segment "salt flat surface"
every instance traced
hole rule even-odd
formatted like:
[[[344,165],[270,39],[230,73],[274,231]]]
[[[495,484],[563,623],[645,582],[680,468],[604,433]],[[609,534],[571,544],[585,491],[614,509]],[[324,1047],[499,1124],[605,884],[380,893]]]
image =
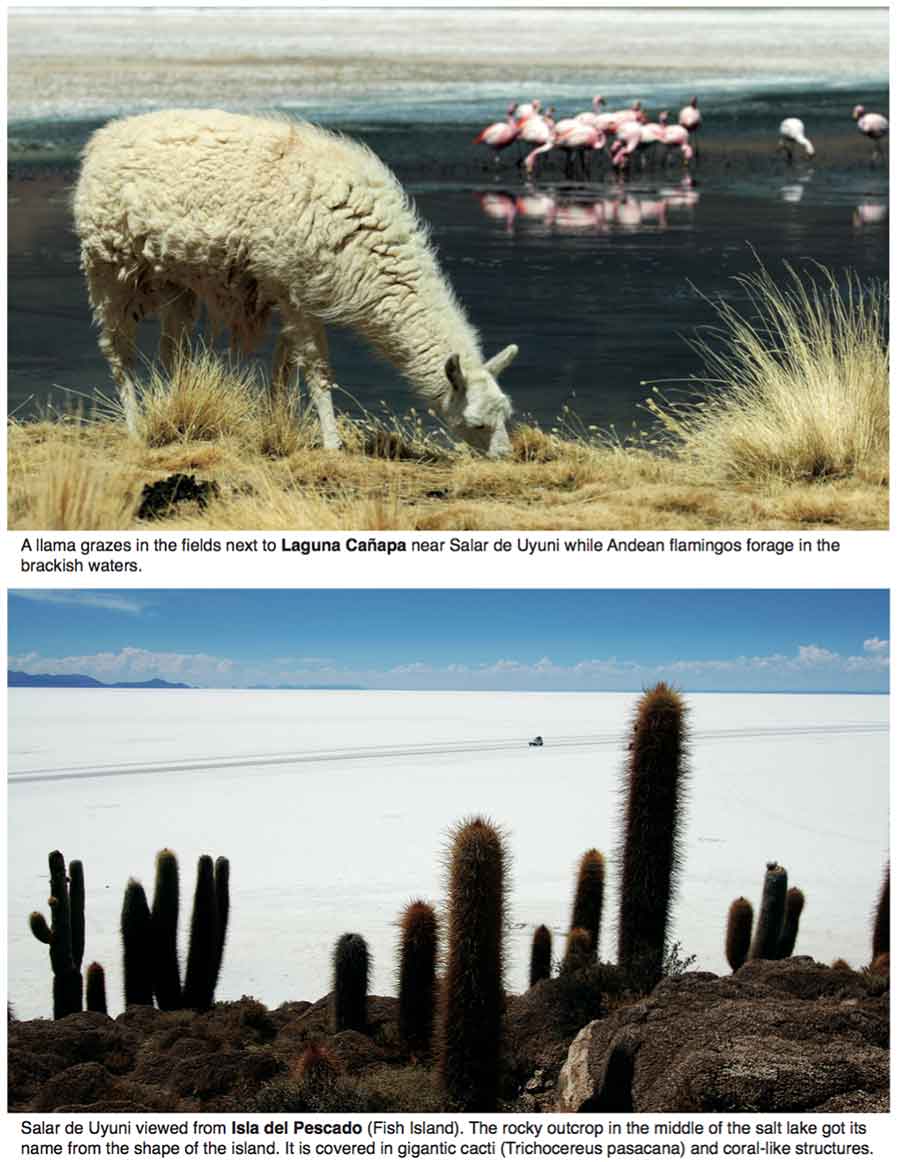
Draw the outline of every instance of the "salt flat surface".
[[[343,931],[361,931],[374,954],[373,992],[394,993],[396,918],[410,899],[419,895],[439,904],[444,892],[441,855],[449,826],[468,814],[489,814],[507,831],[511,868],[508,988],[524,989],[532,928],[546,922],[561,953],[578,858],[590,846],[612,854],[620,832],[620,776],[633,694],[225,691],[105,691],[10,689],[9,996],[20,1018],[51,1014],[48,952],[27,931],[27,914],[46,907],[48,850],[84,861],[87,896],[85,960],[104,963],[112,1009],[121,1005],[120,907],[126,880],[135,875],[152,895],[154,853],[167,845],[179,855],[182,871],[182,920],[187,926],[197,855],[206,852],[231,859],[232,913],[218,998],[255,995],[269,1005],[326,994],[331,948]],[[722,948],[727,905],[741,893],[757,905],[765,862],[777,858],[807,897],[797,950],[828,962],[840,955],[859,965],[869,956],[869,923],[888,850],[888,700],[886,696],[728,695],[691,695],[692,763],[684,831],[684,862],[670,933],[704,970],[727,972]],[[601,953],[614,958],[618,887],[610,876]],[[536,732],[545,737],[543,750],[525,745]]]
[[[9,12],[9,119],[95,116],[159,105],[161,92],[167,105],[227,100],[230,107],[276,105],[283,108],[333,108],[335,101],[363,99],[373,115],[395,114],[408,103],[415,118],[428,117],[426,105],[477,99],[506,103],[512,92],[553,83],[555,96],[583,96],[599,83],[609,95],[623,95],[639,80],[642,96],[655,98],[655,86],[689,84],[697,92],[816,82],[840,87],[888,80],[887,9],[623,9],[439,10],[191,9],[20,9]]]

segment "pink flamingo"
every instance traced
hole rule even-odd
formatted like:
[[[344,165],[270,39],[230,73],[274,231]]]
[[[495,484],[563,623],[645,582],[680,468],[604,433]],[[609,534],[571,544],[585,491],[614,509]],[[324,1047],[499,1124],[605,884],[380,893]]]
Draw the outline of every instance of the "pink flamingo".
[[[886,117],[877,113],[867,113],[862,105],[856,105],[852,115],[860,132],[874,142],[875,148],[872,156],[872,160],[883,157],[882,139],[887,136],[889,129],[889,123]]]
[[[789,162],[793,162],[793,149],[797,146],[803,149],[808,157],[814,157],[815,150],[811,142],[805,135],[805,128],[803,122],[797,118],[787,118],[782,121],[779,130],[780,139],[779,148],[784,150]]]
[[[517,126],[520,139],[524,142],[537,147],[528,154],[524,160],[525,169],[529,176],[533,174],[537,161],[538,156],[552,148],[555,134],[555,124],[551,116],[552,110],[545,114],[535,114],[520,121]]]
[[[666,126],[656,123],[648,123],[644,121],[633,120],[622,123],[616,133],[616,139],[610,151],[613,164],[622,171],[629,165],[634,155],[641,155],[643,160],[644,151],[650,148],[660,141]]]
[[[494,152],[495,165],[499,165],[499,153],[513,143],[519,137],[519,131],[513,116],[515,105],[508,106],[506,121],[493,123],[481,131],[474,140],[475,143],[488,145]]]
[[[542,107],[542,102],[536,98],[528,102],[524,102],[513,106],[513,117],[517,122],[523,119],[539,113]]]
[[[581,112],[575,115],[575,120],[586,123],[598,128],[597,123],[598,116],[600,116],[600,108],[605,102],[604,97],[597,95],[592,98],[592,110]]]
[[[660,139],[666,150],[664,161],[667,163],[673,149],[680,149],[684,166],[688,165],[694,154],[694,150],[689,141],[690,134],[686,127],[680,125],[666,126],[663,135]]]
[[[574,171],[574,154],[578,154],[581,161],[582,174],[587,179],[589,175],[588,153],[604,149],[606,142],[605,135],[593,126],[572,118],[557,124],[554,144],[567,152],[566,169]]]
[[[696,143],[696,134],[702,126],[702,116],[698,107],[698,98],[694,95],[688,104],[680,110],[678,118],[679,125],[686,129],[690,137],[690,143],[699,158],[699,150]]]

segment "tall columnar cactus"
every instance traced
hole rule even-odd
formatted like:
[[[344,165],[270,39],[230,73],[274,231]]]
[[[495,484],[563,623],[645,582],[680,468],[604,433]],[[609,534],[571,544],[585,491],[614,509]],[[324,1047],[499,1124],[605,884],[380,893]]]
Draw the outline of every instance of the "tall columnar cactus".
[[[745,897],[739,897],[733,901],[729,909],[726,930],[725,951],[727,961],[735,973],[746,961],[751,942],[753,923],[753,907]]]
[[[645,692],[636,707],[626,773],[624,831],[621,859],[621,901],[618,948],[619,962],[635,986],[649,991],[661,978],[668,921],[679,860],[679,839],[686,760],[685,706],[681,696],[664,682]]]
[[[185,1007],[203,1011],[211,1008],[215,989],[220,932],[220,925],[213,859],[208,855],[202,855],[198,860],[197,875],[190,929],[190,938],[182,1001]]]
[[[59,1019],[82,1009],[82,985],[81,968],[84,946],[84,888],[83,869],[80,861],[71,861],[67,878],[64,856],[60,851],[52,851],[48,857],[51,893],[48,902],[51,918],[50,926],[41,912],[32,912],[28,922],[33,935],[41,942],[48,945],[53,975],[53,994],[54,1018]]]
[[[776,862],[769,862],[767,866],[761,902],[755,931],[749,955],[751,959],[778,959],[778,944],[784,920],[787,889],[787,872]]]
[[[440,1075],[448,1109],[464,1112],[489,1112],[497,1109],[500,1073],[501,1032],[504,1003],[504,954],[503,941],[506,887],[506,859],[500,834],[490,822],[478,817],[462,821],[452,833],[449,851],[448,943],[441,1025]]]
[[[92,962],[87,968],[85,976],[85,987],[86,1011],[108,1014],[105,983],[105,976],[103,968],[98,962]]]
[[[532,940],[530,964],[529,987],[533,987],[540,980],[550,978],[552,958],[552,935],[549,928],[544,925],[541,925],[535,929]]]
[[[595,958],[592,949],[591,935],[585,928],[574,928],[568,933],[565,952],[561,967],[561,974],[573,973],[588,967]]]
[[[152,950],[152,929],[151,916],[143,886],[133,878],[128,881],[125,892],[121,918],[121,933],[122,937],[125,1005],[153,1005]]]
[[[401,1036],[414,1052],[427,1052],[431,1044],[435,1010],[437,939],[437,922],[434,909],[424,901],[416,900],[407,906],[401,919],[401,939],[399,965],[399,1029]]]
[[[157,853],[155,887],[151,915],[152,937],[152,968],[153,988],[159,1009],[165,1011],[181,1009],[182,999],[177,947],[177,936],[179,909],[179,870],[176,856],[170,849],[164,849]]]
[[[798,934],[800,918],[805,904],[805,898],[803,893],[798,887],[791,887],[786,891],[784,916],[777,947],[777,960],[792,956]]]
[[[888,864],[885,870],[882,886],[875,912],[873,928],[873,940],[872,957],[873,963],[880,957],[890,952],[890,865]]]
[[[592,848],[583,855],[579,865],[570,929],[583,929],[589,933],[592,953],[595,957],[598,949],[605,883],[605,857],[597,850]]]
[[[230,912],[230,864],[228,859],[220,856],[216,859],[214,871],[214,880],[218,926],[214,960],[212,968],[212,986],[213,992],[217,984],[222,962]]]
[[[338,940],[334,955],[333,1015],[335,1032],[351,1029],[364,1032],[367,1026],[367,1001],[370,967],[370,957],[365,939],[360,934],[346,933]]]

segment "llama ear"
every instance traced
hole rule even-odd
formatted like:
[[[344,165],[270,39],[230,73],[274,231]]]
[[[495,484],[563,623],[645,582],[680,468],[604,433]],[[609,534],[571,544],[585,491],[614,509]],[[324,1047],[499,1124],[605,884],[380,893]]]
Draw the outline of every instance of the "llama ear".
[[[460,392],[465,392],[467,386],[466,381],[461,368],[459,354],[453,354],[447,360],[445,364],[445,372],[450,383],[454,390]]]
[[[518,346],[514,344],[508,346],[486,362],[484,366],[492,375],[496,376],[503,372],[515,358],[518,354]]]

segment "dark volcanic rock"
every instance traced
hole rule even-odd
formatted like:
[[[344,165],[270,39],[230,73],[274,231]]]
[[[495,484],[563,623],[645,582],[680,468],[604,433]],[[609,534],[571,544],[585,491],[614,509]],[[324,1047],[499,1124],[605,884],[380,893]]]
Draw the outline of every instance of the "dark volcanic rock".
[[[652,1112],[755,1111],[880,1111],[889,1109],[889,1003],[887,994],[870,996],[871,985],[861,973],[824,967],[803,956],[781,961],[752,961],[728,978],[699,972],[666,979],[647,997],[583,1028],[573,1043],[558,1083],[558,1108],[564,1111]]]

